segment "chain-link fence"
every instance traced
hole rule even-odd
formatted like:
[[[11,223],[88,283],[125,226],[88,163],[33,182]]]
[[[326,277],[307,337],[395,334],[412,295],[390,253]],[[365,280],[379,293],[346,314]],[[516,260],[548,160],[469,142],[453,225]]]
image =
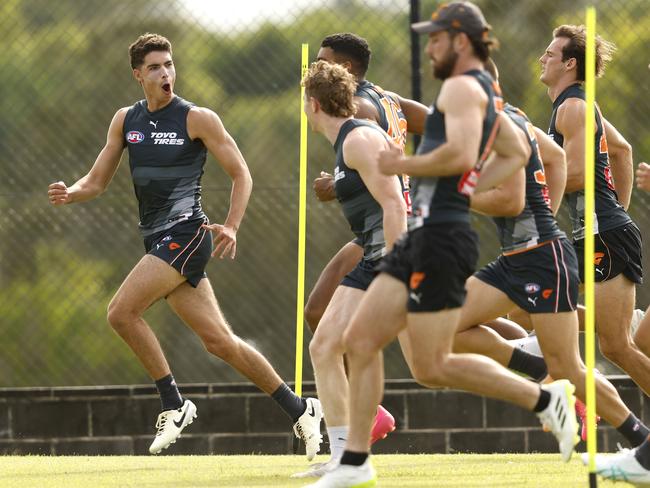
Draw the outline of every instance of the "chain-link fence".
[[[368,39],[374,55],[367,78],[404,96],[411,96],[409,0],[345,0],[212,2],[193,0],[89,0],[85,1],[5,0],[0,4],[0,85],[4,91],[0,101],[0,386],[132,383],[149,381],[136,359],[106,323],[105,310],[113,293],[144,251],[137,228],[137,207],[125,158],[105,196],[91,202],[54,209],[47,204],[46,185],[60,178],[70,184],[87,172],[104,141],[113,112],[142,98],[141,88],[132,80],[126,50],[135,37],[147,31],[162,33],[172,41],[177,74],[176,91],[184,98],[217,111],[244,154],[254,178],[253,194],[239,236],[237,260],[212,262],[207,269],[222,307],[235,332],[259,348],[286,379],[293,379],[297,245],[300,44],[308,41],[313,58],[324,35],[350,30]],[[507,99],[527,111],[536,124],[546,129],[551,106],[539,80],[538,60],[558,23],[581,23],[584,9],[575,2],[535,0],[487,0],[478,2],[502,44],[496,57]],[[597,89],[603,112],[635,146],[637,162],[650,151],[646,95],[650,13],[647,0],[599,1],[599,32],[619,45],[619,51]],[[179,382],[228,381],[241,378],[225,364],[204,352],[200,342],[162,302],[144,315],[158,335]],[[311,194],[308,199],[307,256],[307,287],[311,288],[324,264],[351,235],[336,204],[320,204]],[[222,221],[227,209],[231,181],[210,158],[203,181],[203,206],[213,222]],[[332,166],[333,150],[323,137],[309,137],[309,180]],[[497,254],[498,246],[491,221],[476,219],[482,240],[483,263]],[[649,196],[634,193],[631,213],[643,230],[648,228]],[[388,377],[409,376],[398,349],[391,347],[386,358]],[[423,102],[430,103],[437,92],[426,57],[422,56]],[[424,18],[432,11],[436,2],[426,1],[419,7]],[[638,305],[648,305],[649,291],[640,288]],[[309,356],[305,356],[306,376],[310,377]]]

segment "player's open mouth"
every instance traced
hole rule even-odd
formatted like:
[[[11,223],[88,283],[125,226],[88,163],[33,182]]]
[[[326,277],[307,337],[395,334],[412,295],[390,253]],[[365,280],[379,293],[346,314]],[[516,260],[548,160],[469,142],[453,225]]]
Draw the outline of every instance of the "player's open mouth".
[[[168,83],[164,83],[162,86],[162,88],[167,94],[171,93],[171,85]]]

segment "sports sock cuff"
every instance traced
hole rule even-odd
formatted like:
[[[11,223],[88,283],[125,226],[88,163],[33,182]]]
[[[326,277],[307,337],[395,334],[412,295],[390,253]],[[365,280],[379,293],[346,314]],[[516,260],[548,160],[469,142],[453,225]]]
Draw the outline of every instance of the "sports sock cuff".
[[[645,442],[650,432],[646,426],[631,412],[624,422],[615,429],[628,440],[633,447],[637,447]]]
[[[295,423],[305,411],[307,407],[306,400],[298,396],[283,382],[271,395],[272,399],[276,401],[278,404],[293,421]]]
[[[343,464],[355,466],[361,466],[365,462],[368,457],[368,452],[354,452],[345,450],[341,458],[340,464]]]
[[[533,411],[538,413],[546,409],[550,403],[551,398],[551,394],[545,390],[540,388],[540,395],[535,406],[533,407]]]
[[[161,402],[162,411],[177,409],[183,406],[183,401],[175,381],[172,374],[166,376],[155,381],[155,384],[160,396]]]
[[[535,355],[523,350],[519,347],[515,347],[510,360],[508,364],[508,368],[527,375],[537,381],[543,380],[547,375],[547,368],[544,359],[540,356]]]

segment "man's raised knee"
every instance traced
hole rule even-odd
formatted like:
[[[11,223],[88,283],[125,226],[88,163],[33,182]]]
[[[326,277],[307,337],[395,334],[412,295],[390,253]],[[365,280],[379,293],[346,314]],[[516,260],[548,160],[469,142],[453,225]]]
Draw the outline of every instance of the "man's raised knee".
[[[122,306],[118,305],[112,300],[108,307],[107,312],[107,319],[109,323],[114,330],[118,332],[131,324],[133,320],[137,318],[137,315],[130,313]]]

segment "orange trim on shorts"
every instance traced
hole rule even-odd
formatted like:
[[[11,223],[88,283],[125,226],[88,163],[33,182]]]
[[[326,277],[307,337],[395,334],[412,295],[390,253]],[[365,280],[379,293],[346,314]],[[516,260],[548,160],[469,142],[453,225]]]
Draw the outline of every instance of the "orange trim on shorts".
[[[533,250],[541,247],[555,242],[559,240],[559,238],[550,241],[546,241],[544,242],[531,247],[528,247],[524,249],[516,250],[502,253],[503,256],[509,256],[519,254]]]

